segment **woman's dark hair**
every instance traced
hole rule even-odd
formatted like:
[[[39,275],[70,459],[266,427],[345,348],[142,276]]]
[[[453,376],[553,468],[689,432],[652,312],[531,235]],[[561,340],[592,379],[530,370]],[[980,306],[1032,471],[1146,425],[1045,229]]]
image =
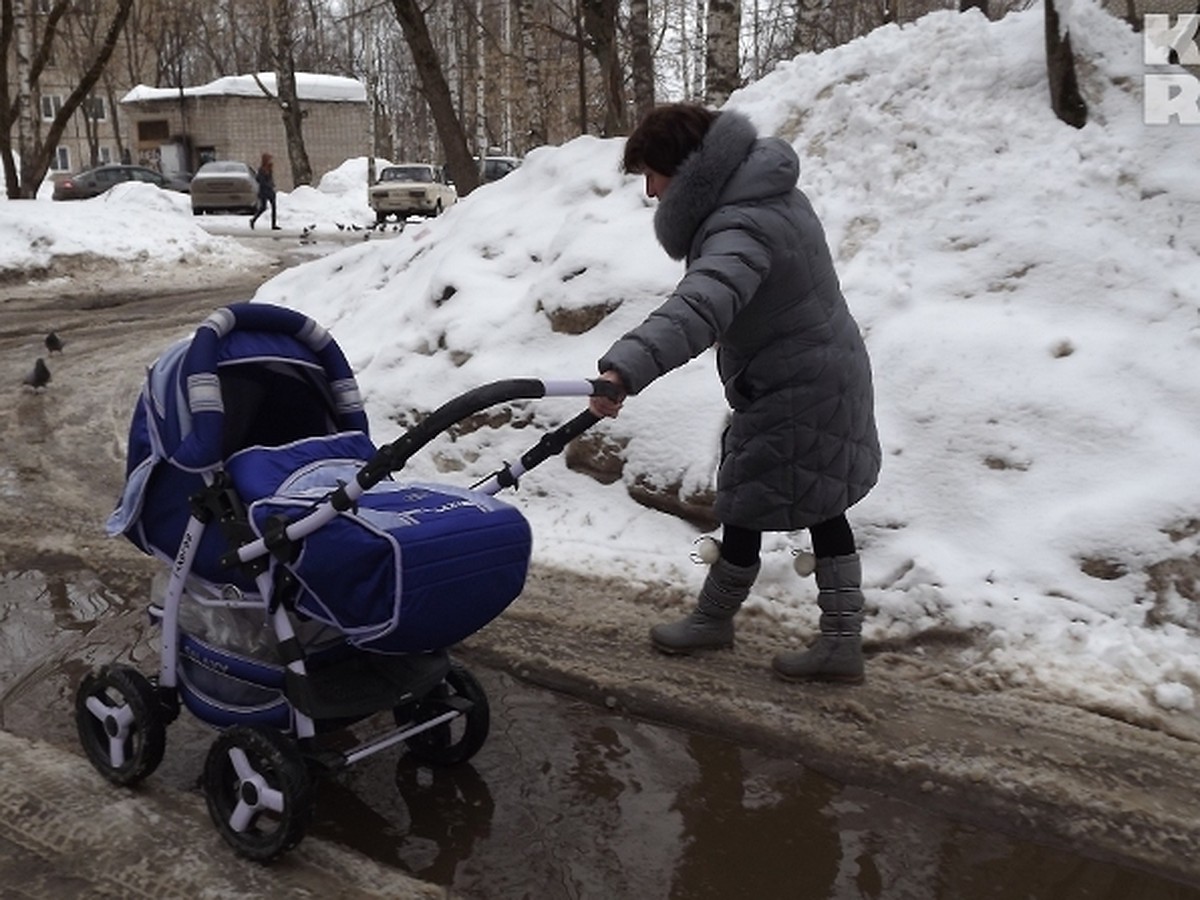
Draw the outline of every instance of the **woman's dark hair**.
[[[649,169],[668,177],[673,177],[684,160],[700,146],[708,130],[720,114],[697,104],[676,103],[659,106],[647,113],[627,140],[623,157],[623,171],[632,174],[640,174]]]

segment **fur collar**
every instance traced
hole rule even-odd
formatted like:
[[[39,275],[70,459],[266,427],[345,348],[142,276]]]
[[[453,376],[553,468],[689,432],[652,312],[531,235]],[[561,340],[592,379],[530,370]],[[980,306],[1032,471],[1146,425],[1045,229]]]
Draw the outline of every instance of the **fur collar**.
[[[693,237],[701,224],[717,207],[723,190],[730,177],[745,160],[757,138],[756,129],[744,115],[733,111],[723,111],[713,122],[700,147],[683,161],[672,180],[655,213],[654,224],[657,238],[670,257],[678,260],[686,257]]]

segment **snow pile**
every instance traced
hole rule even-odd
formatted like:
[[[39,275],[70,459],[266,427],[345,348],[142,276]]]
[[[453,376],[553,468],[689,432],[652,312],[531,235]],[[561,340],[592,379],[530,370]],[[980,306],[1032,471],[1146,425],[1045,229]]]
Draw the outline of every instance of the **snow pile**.
[[[1195,583],[1200,484],[1191,470],[1200,436],[1200,397],[1194,377],[1200,330],[1194,288],[1200,276],[1197,187],[1178,178],[1194,164],[1194,129],[1144,127],[1138,90],[1140,38],[1089,3],[1077,3],[1071,21],[1091,122],[1077,131],[1053,119],[1045,91],[1040,10],[1016,13],[994,23],[977,14],[935,13],[907,27],[892,26],[819,56],[801,56],[730,99],[763,129],[790,139],[802,157],[801,182],[825,220],[847,292],[873,354],[886,462],[880,487],[853,512],[869,580],[869,637],[893,643],[944,630],[975,635],[963,665],[1015,683],[1040,684],[1079,701],[1130,710],[1191,710],[1200,684]],[[463,390],[502,376],[588,376],[602,350],[667,294],[681,270],[656,247],[640,180],[618,174],[619,142],[584,138],[530,154],[521,170],[391,243],[349,251],[279,276],[257,298],[299,307],[332,328],[360,373],[380,435]],[[601,488],[572,473],[551,473],[520,504],[534,520],[541,559],[593,571],[697,584],[702,573],[683,562],[691,528],[629,504],[623,483]],[[626,484],[641,478],[690,491],[710,484],[724,409],[707,354],[627,403],[621,419],[601,427],[626,445]],[[816,622],[810,588],[795,582],[787,549],[806,540],[772,537],[754,601],[805,634]],[[439,448],[436,464],[484,474],[510,446],[511,434],[480,432]],[[553,330],[557,313],[616,309],[581,335]],[[557,420],[575,411],[541,407],[534,414]]]
[[[227,266],[231,268],[263,264],[266,260],[261,254],[243,247],[235,239],[211,235],[192,221],[189,196],[140,182],[125,182],[92,199],[55,202],[44,200],[0,201],[0,274],[30,272],[53,275],[74,265],[108,261],[130,264],[174,265],[180,263]]]

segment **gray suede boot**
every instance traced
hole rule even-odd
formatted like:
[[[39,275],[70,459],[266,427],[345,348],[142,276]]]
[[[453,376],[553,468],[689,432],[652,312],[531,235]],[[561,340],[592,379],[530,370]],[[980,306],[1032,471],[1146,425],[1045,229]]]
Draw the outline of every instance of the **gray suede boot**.
[[[720,557],[711,567],[699,595],[695,609],[681,620],[652,626],[650,633],[651,641],[656,650],[669,654],[686,654],[696,650],[732,648],[734,636],[733,616],[747,597],[759,571],[759,562],[749,567],[736,566]]]
[[[819,623],[820,634],[814,644],[804,651],[781,652],[771,662],[776,675],[788,681],[824,681],[850,683],[861,683],[865,675],[861,643],[864,600],[861,590],[861,564],[857,554],[837,557],[817,558],[815,571],[819,590],[818,601],[821,611]]]

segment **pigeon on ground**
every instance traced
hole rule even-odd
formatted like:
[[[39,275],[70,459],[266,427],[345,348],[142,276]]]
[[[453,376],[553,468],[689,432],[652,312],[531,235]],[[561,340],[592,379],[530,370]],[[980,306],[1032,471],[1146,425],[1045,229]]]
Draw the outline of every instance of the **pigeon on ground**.
[[[33,369],[24,377],[23,384],[32,387],[35,391],[43,388],[51,381],[51,374],[49,369],[43,359],[39,357],[36,361]]]
[[[58,352],[62,352],[63,348],[65,344],[57,334],[53,331],[46,335],[44,342],[47,349],[50,353]]]

